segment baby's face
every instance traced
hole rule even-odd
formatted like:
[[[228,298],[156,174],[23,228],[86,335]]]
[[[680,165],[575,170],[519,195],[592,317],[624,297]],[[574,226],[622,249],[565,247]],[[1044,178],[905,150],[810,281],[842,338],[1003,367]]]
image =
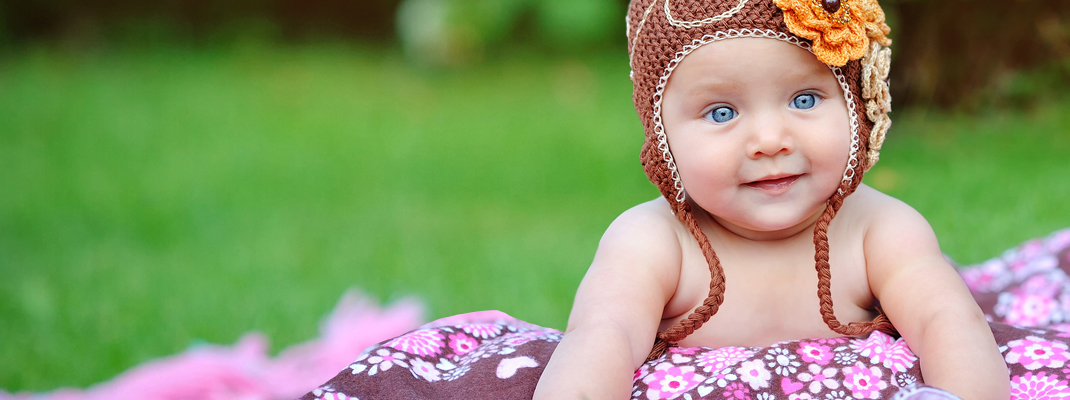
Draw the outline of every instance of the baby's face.
[[[840,185],[849,156],[851,141],[849,119],[843,92],[832,71],[804,49],[779,40],[758,38],[735,38],[710,43],[687,55],[674,71],[663,94],[662,117],[671,150],[688,197],[711,215],[724,227],[745,237],[774,238],[780,233],[790,235],[817,219],[826,201]]]

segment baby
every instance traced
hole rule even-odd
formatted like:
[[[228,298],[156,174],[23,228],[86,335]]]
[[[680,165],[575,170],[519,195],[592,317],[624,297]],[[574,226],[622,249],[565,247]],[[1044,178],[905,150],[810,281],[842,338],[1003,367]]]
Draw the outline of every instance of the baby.
[[[861,183],[863,173],[875,163],[889,122],[890,101],[886,79],[890,51],[883,11],[875,0],[632,0],[627,18],[635,104],[647,135],[641,154],[644,170],[664,195],[622,213],[605,232],[589,271],[579,287],[566,332],[538,383],[535,399],[628,399],[635,371],[647,360],[661,355],[668,346],[768,346],[784,340],[864,335],[874,330],[899,333],[918,357],[926,383],[967,399],[1008,399],[1008,370],[985,318],[957,272],[945,261],[928,222],[910,206]]]

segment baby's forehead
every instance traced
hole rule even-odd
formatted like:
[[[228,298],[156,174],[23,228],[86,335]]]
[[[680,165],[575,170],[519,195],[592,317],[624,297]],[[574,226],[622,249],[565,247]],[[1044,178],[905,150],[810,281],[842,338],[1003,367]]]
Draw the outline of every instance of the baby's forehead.
[[[805,47],[779,40],[764,38],[734,38],[708,42],[694,49],[681,60],[669,77],[669,86],[682,81],[690,84],[729,84],[760,79],[786,82],[824,80],[832,84],[835,80],[831,67],[822,63]]]

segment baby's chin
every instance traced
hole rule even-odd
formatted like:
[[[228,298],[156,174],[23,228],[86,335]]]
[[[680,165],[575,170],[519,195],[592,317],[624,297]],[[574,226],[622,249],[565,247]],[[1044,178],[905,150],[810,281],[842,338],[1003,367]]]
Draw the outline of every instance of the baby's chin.
[[[711,215],[715,221],[727,230],[741,237],[754,240],[778,240],[793,237],[804,232],[810,232],[824,209],[824,205],[811,212],[801,212],[797,210],[767,210],[760,216],[750,216],[744,219],[738,220]]]

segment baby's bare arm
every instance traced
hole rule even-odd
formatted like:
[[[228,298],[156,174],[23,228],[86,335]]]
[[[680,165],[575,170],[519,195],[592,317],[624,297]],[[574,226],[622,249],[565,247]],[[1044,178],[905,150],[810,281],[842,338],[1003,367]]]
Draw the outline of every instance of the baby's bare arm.
[[[673,294],[679,279],[680,246],[670,221],[656,214],[657,208],[648,203],[629,210],[616,219],[604,234],[591,266],[579,287],[564,338],[553,354],[537,386],[534,399],[622,399],[629,398],[634,370],[644,361],[652,346],[666,304]]]
[[[865,236],[865,252],[871,289],[892,322],[911,348],[918,356],[925,382],[968,400],[983,399],[1006,399],[1010,396],[1008,371],[984,316],[957,272],[944,259],[932,229],[922,216],[908,206],[889,198]]]

